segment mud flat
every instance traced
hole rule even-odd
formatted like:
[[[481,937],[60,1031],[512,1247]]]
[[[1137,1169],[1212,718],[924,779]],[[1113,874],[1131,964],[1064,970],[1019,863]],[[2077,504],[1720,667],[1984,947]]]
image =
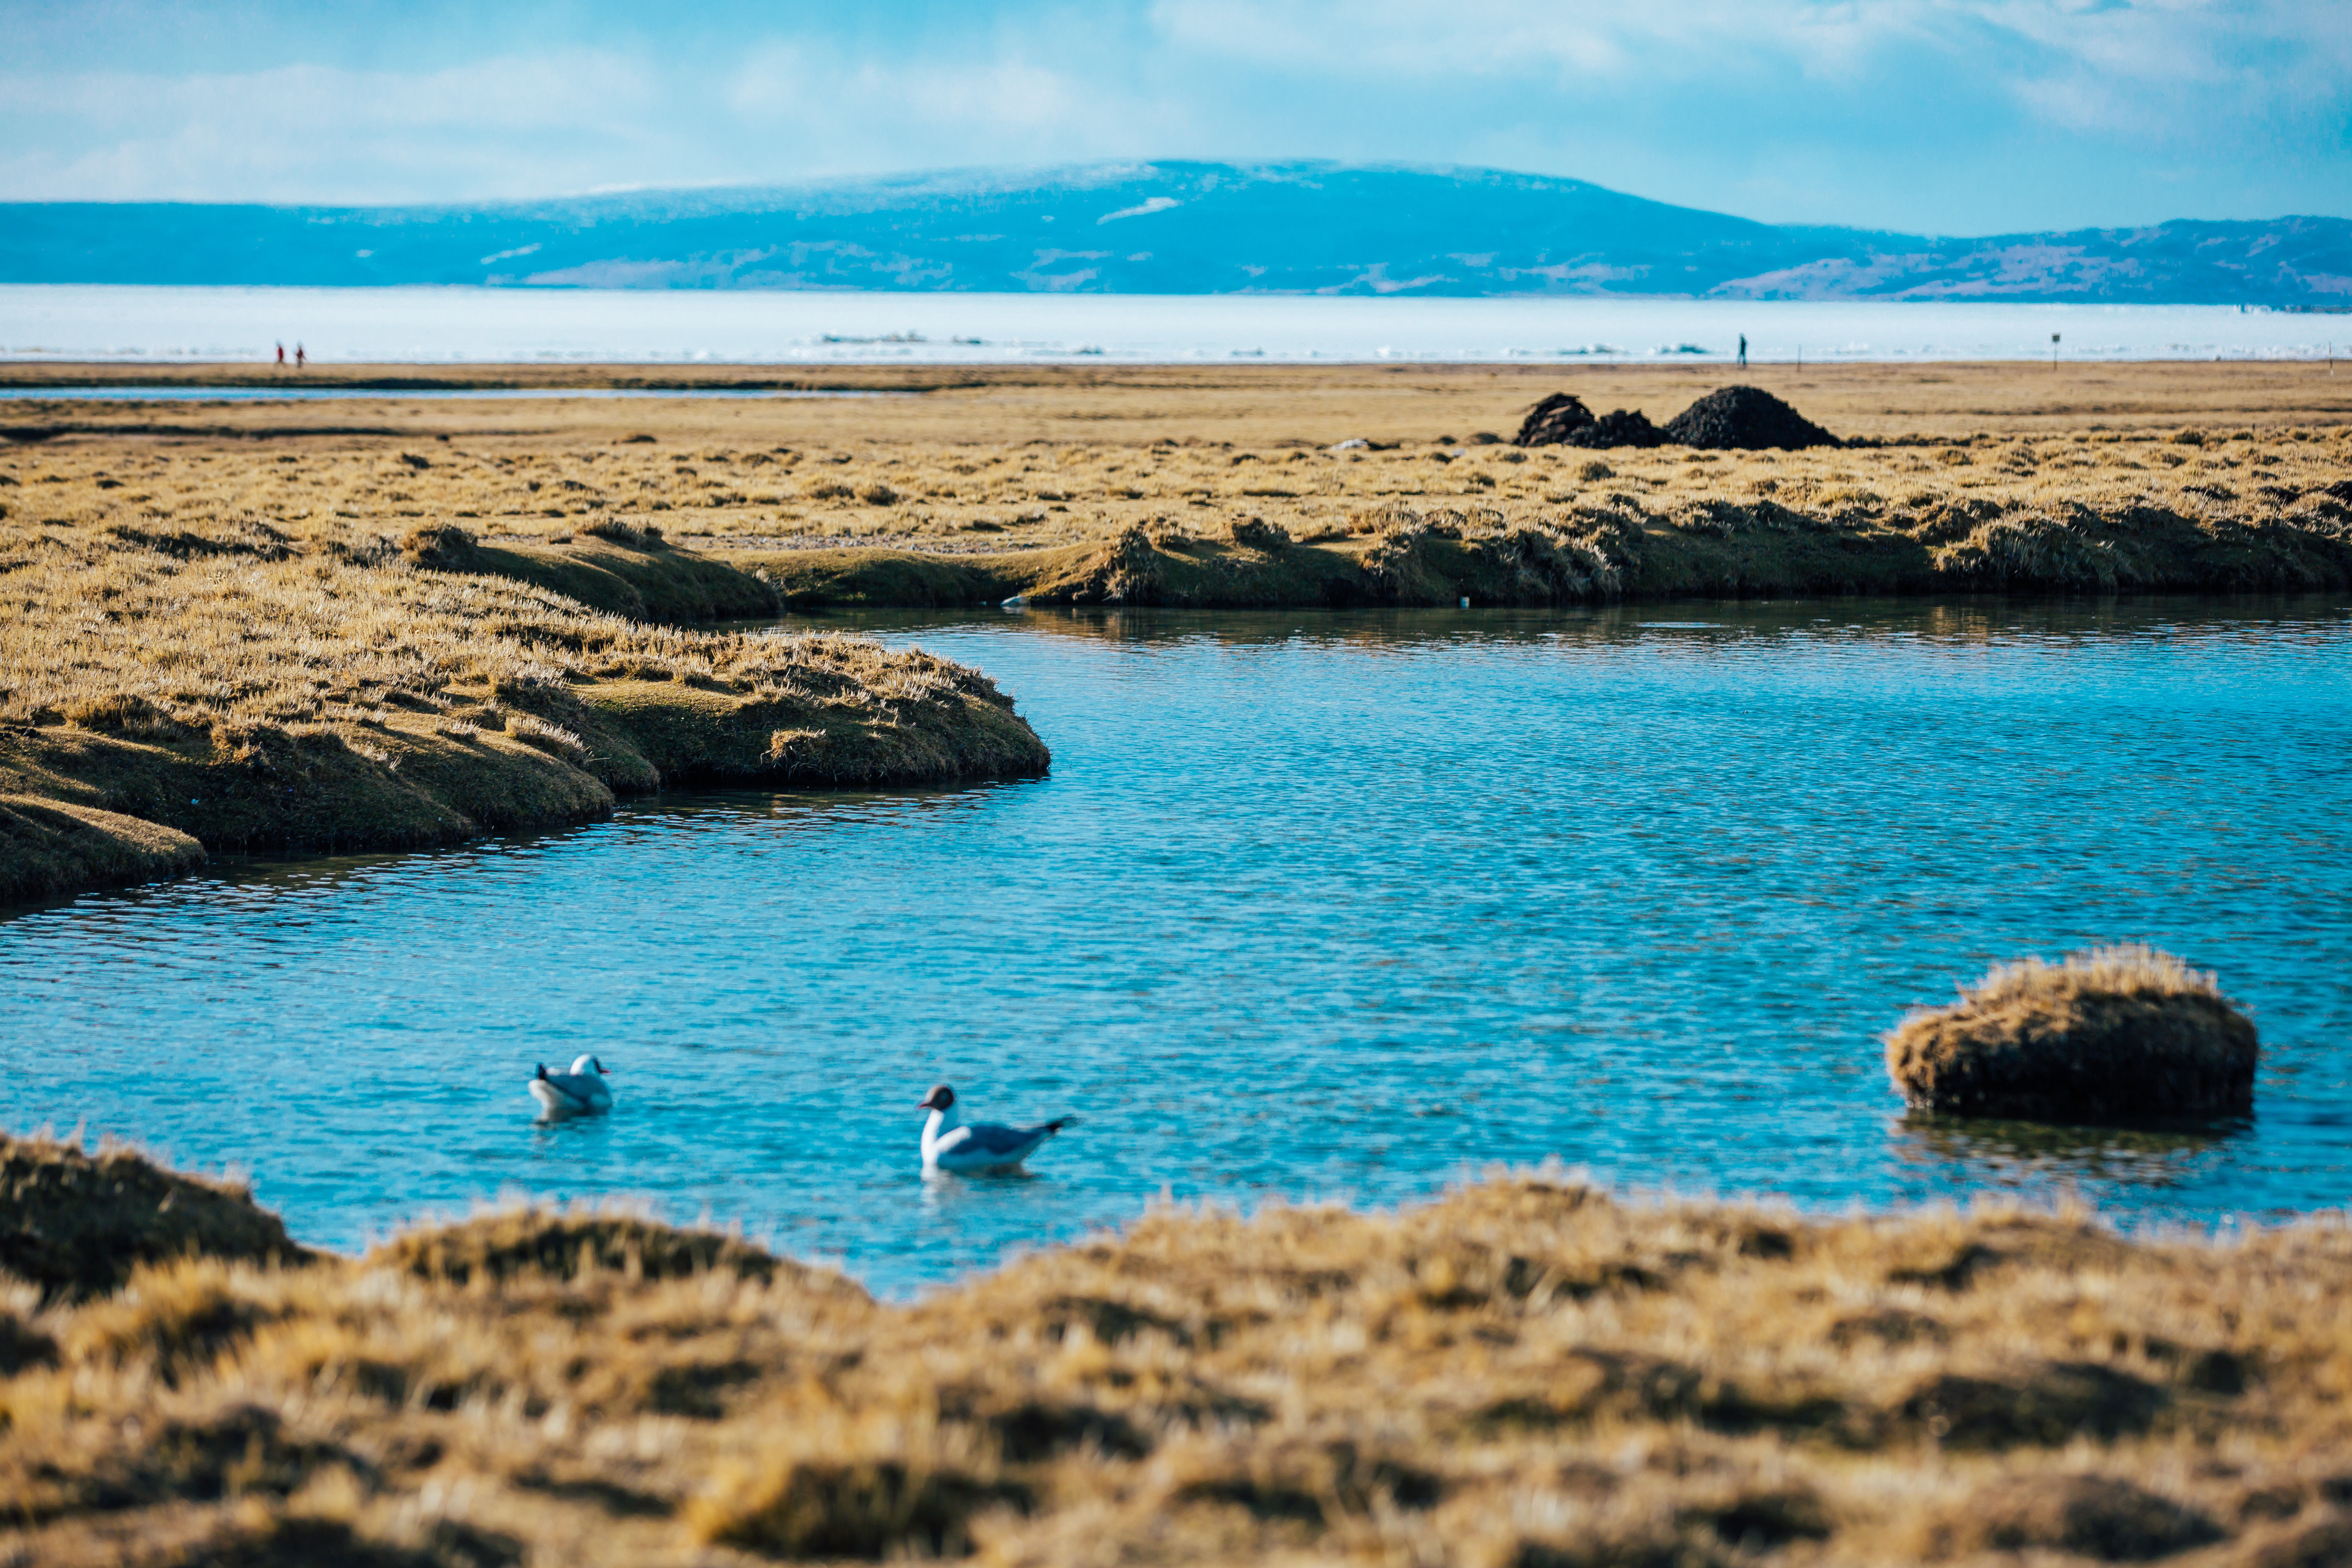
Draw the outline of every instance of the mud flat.
[[[23,1139],[0,1148],[0,1258],[27,1277],[0,1298],[0,1552],[36,1564],[344,1562],[427,1568],[526,1562],[720,1563],[940,1554],[1002,1563],[1843,1563],[2150,1561],[2217,1568],[2339,1563],[2352,1549],[2351,1244],[2334,1217],[2218,1240],[2124,1241],[2082,1218],[1999,1210],[1816,1222],[1745,1205],[1630,1204],[1558,1180],[1500,1177],[1391,1215],[1276,1208],[1255,1218],[1168,1211],[1092,1244],[1041,1253],[910,1305],[878,1304],[850,1280],[732,1238],[612,1214],[509,1212],[401,1235],[361,1259],[286,1251],[264,1217],[226,1224],[236,1193]],[[141,1263],[122,1279],[20,1244],[29,1230],[135,1234]],[[168,1191],[195,1214],[173,1244]]]

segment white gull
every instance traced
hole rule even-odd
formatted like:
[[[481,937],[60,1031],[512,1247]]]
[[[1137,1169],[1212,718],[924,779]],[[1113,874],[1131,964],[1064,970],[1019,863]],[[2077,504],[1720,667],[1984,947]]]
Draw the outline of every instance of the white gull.
[[[575,1059],[567,1072],[551,1073],[542,1063],[526,1087],[541,1108],[542,1117],[551,1121],[610,1110],[614,1100],[604,1079],[606,1071],[595,1057],[584,1054]]]
[[[920,1138],[925,1172],[944,1171],[954,1173],[998,1173],[1013,1172],[1042,1143],[1077,1119],[1069,1115],[1031,1127],[1017,1128],[988,1123],[962,1123],[952,1089],[943,1084],[934,1087],[918,1107],[930,1112]]]

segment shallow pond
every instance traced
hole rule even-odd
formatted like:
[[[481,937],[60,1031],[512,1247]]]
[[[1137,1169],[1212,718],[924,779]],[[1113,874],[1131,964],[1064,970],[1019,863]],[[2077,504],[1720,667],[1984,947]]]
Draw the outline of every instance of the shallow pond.
[[[2062,607],[1827,604],[1641,606],[1595,614],[1017,614],[851,621],[988,669],[1055,749],[1049,779],[929,795],[671,795],[590,828],[422,854],[233,866],[173,885],[86,898],[0,921],[0,1070],[8,1127],[89,1125],[209,1167],[234,1162],[304,1240],[349,1248],[407,1218],[507,1194],[644,1194],[669,1217],[724,1220],[898,1293],[1178,1199],[1396,1202],[1496,1164],[1560,1161],[1624,1188],[1782,1194],[1808,1207],[1918,1202],[1995,1187],[2084,1197],[2126,1223],[2282,1215],[2352,1199],[2352,601],[2303,600]],[[2259,1021],[2266,1055],[2252,1120],[2190,1131],[2119,1134],[1906,1120],[1883,1073],[1880,1032],[1998,960],[2118,939],[2148,939],[2214,969]],[[1020,1181],[921,1181],[915,1100],[940,1079],[982,1117],[1081,1116]],[[614,1069],[614,1115],[551,1129],[534,1125],[524,1077],[583,1049]]]

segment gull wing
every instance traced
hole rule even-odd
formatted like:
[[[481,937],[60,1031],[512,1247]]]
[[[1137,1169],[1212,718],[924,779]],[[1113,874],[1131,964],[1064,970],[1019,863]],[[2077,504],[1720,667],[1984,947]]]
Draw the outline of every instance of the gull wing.
[[[1043,1130],[1036,1128],[1017,1129],[997,1124],[969,1124],[959,1131],[966,1135],[963,1141],[943,1145],[992,1155],[1007,1155],[1017,1152],[1038,1140]]]
[[[544,1083],[568,1100],[584,1106],[591,1103],[591,1099],[578,1077],[569,1074],[550,1074],[545,1079],[535,1080]]]

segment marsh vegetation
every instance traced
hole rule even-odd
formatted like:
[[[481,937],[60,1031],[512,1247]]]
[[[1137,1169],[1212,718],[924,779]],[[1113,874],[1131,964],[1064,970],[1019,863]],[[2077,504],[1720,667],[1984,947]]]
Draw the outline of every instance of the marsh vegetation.
[[[750,636],[694,628],[803,608],[994,603],[1198,605],[1564,605],[1678,596],[2318,589],[2352,584],[2352,437],[2343,426],[2281,421],[2293,388],[2209,376],[2208,402],[2269,416],[2261,426],[2181,425],[2174,416],[2199,367],[2100,367],[2100,401],[2055,381],[2071,428],[2006,378],[1863,371],[1782,389],[1862,444],[1797,451],[1523,448],[1502,440],[1539,384],[1497,372],[972,374],[901,398],[848,404],[609,405],[352,405],[362,424],[318,426],[314,405],[150,408],[27,401],[0,416],[0,900],[176,871],[214,850],[397,847],[598,816],[618,794],[683,779],[899,784],[1037,772],[1045,748],[982,676],[838,637]],[[1688,403],[1691,377],[1622,375],[1604,389],[1643,405]],[[1872,399],[1921,428],[1870,434]],[[1966,430],[1962,393],[1995,411]]]
[[[774,602],[756,578],[666,549],[656,531],[589,517],[576,548],[483,548],[450,515],[405,504],[432,460],[399,451],[340,455],[331,465],[352,504],[317,510],[262,500],[257,490],[299,493],[314,481],[302,462],[165,454],[103,457],[79,474],[48,458],[0,459],[0,902],[181,868],[206,850],[396,848],[597,818],[621,795],[694,779],[850,784],[939,783],[1041,772],[1047,751],[985,677],[942,660],[839,636],[771,636],[686,629],[669,623],[768,613]]]
[[[1999,1210],[1817,1221],[1752,1205],[1619,1202],[1569,1182],[1500,1177],[1391,1215],[1276,1208],[1256,1217],[1174,1210],[901,1306],[737,1239],[610,1213],[508,1211],[402,1234],[363,1257],[273,1265],[191,1253],[144,1263],[111,1290],[37,1277],[11,1288],[0,1317],[0,1548],[26,1564],[332,1561],[394,1564],[731,1563],[967,1554],[993,1563],[1843,1563],[2147,1561],[2244,1567],[2340,1563],[2352,1535],[2347,1452],[2352,1252],[2339,1226],[2313,1224],[2216,1240],[2123,1241],[2081,1217]],[[16,1189],[0,1206],[6,1235],[55,1215]]]

